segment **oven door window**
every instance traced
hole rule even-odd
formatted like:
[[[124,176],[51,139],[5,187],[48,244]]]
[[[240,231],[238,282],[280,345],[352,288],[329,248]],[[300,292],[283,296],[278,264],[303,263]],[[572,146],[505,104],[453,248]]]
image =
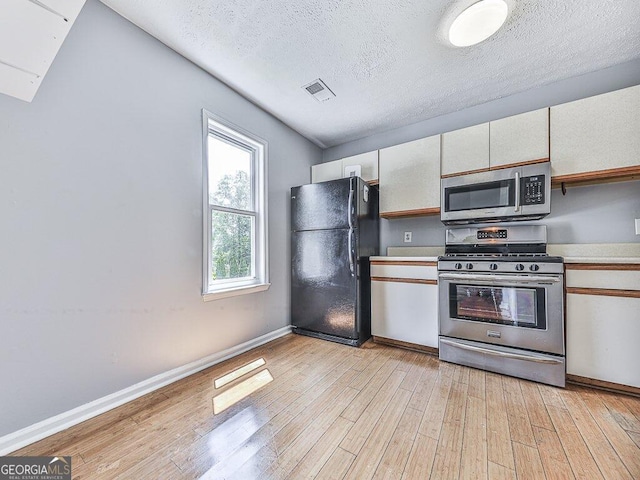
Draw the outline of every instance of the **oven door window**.
[[[497,286],[484,286],[450,283],[449,288],[450,314],[451,318],[487,323],[500,324],[539,329],[546,329],[545,300],[545,288]]]
[[[515,207],[515,179],[505,180],[453,187],[447,187],[445,191],[445,212],[451,212],[490,208],[511,207]]]

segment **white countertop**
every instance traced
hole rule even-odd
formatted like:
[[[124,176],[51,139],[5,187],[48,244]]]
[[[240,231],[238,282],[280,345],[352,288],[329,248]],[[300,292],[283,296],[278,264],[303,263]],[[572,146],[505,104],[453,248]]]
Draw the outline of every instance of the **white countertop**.
[[[640,243],[619,243],[615,244],[548,244],[547,253],[551,255],[564,257],[565,263],[620,263],[624,264],[635,263],[640,263]],[[436,247],[432,246],[426,247],[414,246],[410,247],[387,247],[387,256],[377,256],[371,258],[380,261],[405,261],[409,259],[419,261],[437,261],[437,257],[444,254],[444,247]]]
[[[444,255],[444,246],[410,246],[412,247],[404,246],[398,247],[387,247],[387,255],[390,257],[435,257]]]
[[[565,257],[564,258],[565,263],[640,263],[640,243],[620,243],[618,244],[549,244],[547,248],[547,254]]]
[[[376,256],[370,257],[370,260],[375,261],[391,261],[389,262],[396,261],[418,261],[433,262],[437,262],[438,256],[413,256],[407,255],[405,256]]]

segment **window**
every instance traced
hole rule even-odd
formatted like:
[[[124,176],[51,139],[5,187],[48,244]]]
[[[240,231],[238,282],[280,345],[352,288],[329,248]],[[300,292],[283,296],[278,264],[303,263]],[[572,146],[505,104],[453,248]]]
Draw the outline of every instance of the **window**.
[[[205,301],[213,299],[265,290],[269,287],[267,261],[266,159],[267,155],[267,143],[258,137],[208,112],[203,109],[204,143],[203,147],[204,157],[203,167],[204,179],[204,245],[203,294]]]

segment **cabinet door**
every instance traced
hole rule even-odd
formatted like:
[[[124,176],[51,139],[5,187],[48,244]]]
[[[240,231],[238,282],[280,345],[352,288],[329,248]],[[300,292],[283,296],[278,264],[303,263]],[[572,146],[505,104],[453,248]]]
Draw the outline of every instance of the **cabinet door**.
[[[437,135],[379,150],[379,169],[380,215],[392,213],[393,215],[438,213],[440,205],[440,136]]]
[[[334,161],[311,166],[311,179],[312,183],[317,183],[337,179],[342,178],[342,159]]]
[[[347,167],[358,165],[361,167],[361,172],[360,177],[367,182],[373,182],[378,180],[378,151],[368,152],[353,156],[342,158],[342,169],[343,173],[342,176],[349,176],[346,172]]]
[[[438,285],[384,281],[371,281],[372,323],[372,335],[430,347],[437,348],[438,344]]]
[[[0,30],[0,93],[4,93],[26,101],[31,102],[86,0],[47,0],[26,2],[18,0],[3,0],[0,4],[0,16],[2,23]]]
[[[549,158],[549,109],[546,108],[490,122],[490,168],[494,168],[517,163],[527,162]]]
[[[562,176],[640,165],[640,85],[556,106],[551,108],[551,156],[553,176]]]
[[[567,298],[567,320],[566,325],[567,351],[567,373],[584,377],[636,387],[640,387],[640,349],[637,344],[640,336],[640,298],[632,298],[608,296],[575,294],[568,293]]]
[[[442,165],[441,172],[443,176],[459,174],[472,171],[481,170],[485,170],[489,168],[489,123],[486,123],[442,134]]]

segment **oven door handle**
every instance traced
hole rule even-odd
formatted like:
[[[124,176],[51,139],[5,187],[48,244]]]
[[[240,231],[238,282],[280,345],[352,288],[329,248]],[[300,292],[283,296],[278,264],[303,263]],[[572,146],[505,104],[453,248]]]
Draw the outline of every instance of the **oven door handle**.
[[[508,358],[529,361],[547,364],[559,364],[563,361],[555,359],[533,355],[520,354],[508,352],[499,351],[481,347],[459,343],[440,338],[440,342],[457,348],[487,354],[504,358]]]
[[[513,282],[533,284],[550,283],[558,283],[562,281],[562,277],[547,276],[535,275],[537,276],[514,275],[503,275],[497,274],[493,275],[489,274],[485,275],[481,274],[458,274],[440,273],[438,278],[445,280],[454,280],[477,281],[490,282],[494,284],[504,282],[506,283]]]

